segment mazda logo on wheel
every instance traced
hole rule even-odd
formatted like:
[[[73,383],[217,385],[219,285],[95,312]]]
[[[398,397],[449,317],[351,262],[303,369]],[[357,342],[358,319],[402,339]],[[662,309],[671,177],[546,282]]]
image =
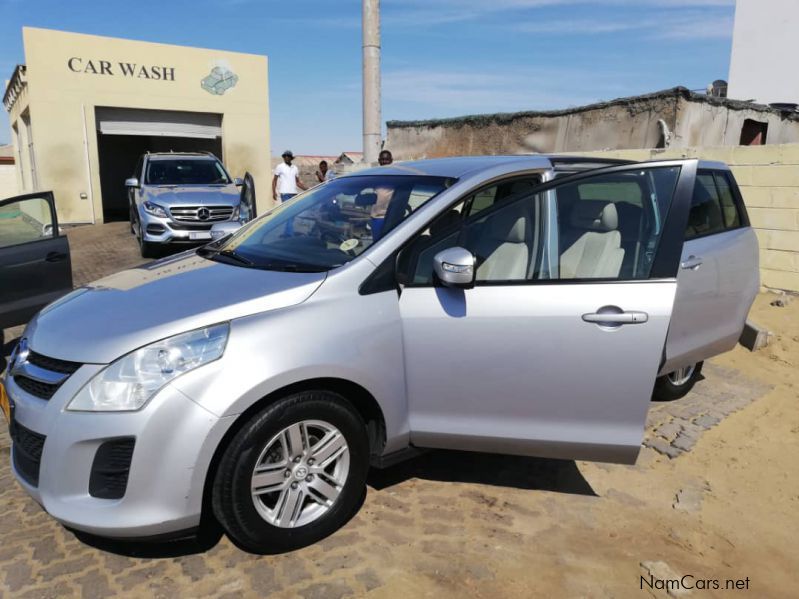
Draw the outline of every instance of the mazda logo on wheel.
[[[206,208],[199,208],[197,212],[197,215],[198,219],[204,221],[209,219],[210,217],[210,211]]]

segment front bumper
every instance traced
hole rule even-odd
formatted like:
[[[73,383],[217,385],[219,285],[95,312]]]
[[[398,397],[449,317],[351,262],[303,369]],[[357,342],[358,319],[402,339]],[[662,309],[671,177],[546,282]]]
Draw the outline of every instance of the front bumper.
[[[177,222],[170,218],[157,217],[139,208],[141,231],[144,242],[160,244],[183,243],[206,243],[212,240],[211,231],[214,224],[235,223],[240,221],[236,218],[232,218],[222,221],[216,221],[212,223],[190,222]]]
[[[28,394],[16,384],[11,376],[6,378],[5,385],[14,407],[14,421],[33,433],[45,437],[41,451],[37,485],[16,469],[12,458],[12,468],[19,483],[50,515],[69,527],[107,537],[131,538],[163,535],[196,527],[200,521],[205,478],[214,452],[233,418],[217,418],[169,384],[138,412],[112,413],[66,412],[66,404],[83,385],[103,367],[98,365],[84,365],[68,379],[49,401]],[[89,491],[92,468],[99,449],[105,442],[121,438],[135,439],[124,496],[120,499],[104,499],[92,496]]]

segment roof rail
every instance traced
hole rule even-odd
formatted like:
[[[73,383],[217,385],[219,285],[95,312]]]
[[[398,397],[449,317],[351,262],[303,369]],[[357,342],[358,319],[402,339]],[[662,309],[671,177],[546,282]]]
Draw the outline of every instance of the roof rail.
[[[624,159],[619,159],[604,157],[574,156],[559,156],[547,155],[547,157],[553,165],[560,164],[564,165],[575,164],[591,164],[614,165],[634,164],[639,161]]]

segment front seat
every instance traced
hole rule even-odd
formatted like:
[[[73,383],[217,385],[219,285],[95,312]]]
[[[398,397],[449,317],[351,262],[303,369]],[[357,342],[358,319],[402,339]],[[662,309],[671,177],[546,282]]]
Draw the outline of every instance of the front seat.
[[[614,204],[601,201],[583,200],[575,203],[571,211],[570,220],[571,228],[585,231],[560,255],[560,279],[616,278],[618,277],[625,253],[621,246],[621,235],[618,229],[618,214]]]
[[[478,260],[476,280],[485,281],[526,280],[531,256],[529,219],[523,203],[519,203],[518,209],[505,209],[501,210],[484,223],[484,229],[481,233],[476,249]]]

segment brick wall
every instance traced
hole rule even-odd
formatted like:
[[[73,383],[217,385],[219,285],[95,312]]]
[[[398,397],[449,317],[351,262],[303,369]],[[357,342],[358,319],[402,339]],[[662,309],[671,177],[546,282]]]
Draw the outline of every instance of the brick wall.
[[[635,160],[652,160],[676,158],[699,158],[724,162],[730,165],[742,191],[752,225],[757,233],[760,249],[761,283],[768,287],[799,292],[799,144],[758,146],[677,148],[662,150],[625,150],[594,152],[580,152],[581,155],[610,157]]]

